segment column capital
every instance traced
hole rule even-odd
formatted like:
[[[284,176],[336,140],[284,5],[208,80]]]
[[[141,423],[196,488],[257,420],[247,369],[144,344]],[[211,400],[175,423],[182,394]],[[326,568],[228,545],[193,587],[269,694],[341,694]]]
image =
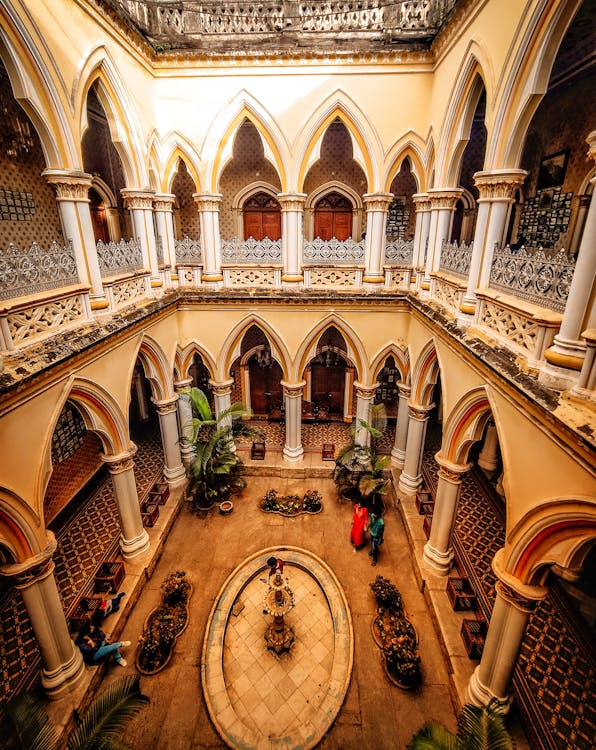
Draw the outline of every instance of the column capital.
[[[373,384],[368,385],[355,381],[353,384],[356,391],[357,396],[366,399],[370,399],[374,397],[379,384],[378,382]]]
[[[475,184],[479,191],[479,200],[488,200],[493,201],[502,200],[509,201],[513,199],[516,189],[523,184],[528,172],[522,169],[513,169],[509,170],[503,169],[502,170],[482,171],[477,172],[473,175]]]
[[[399,383],[398,386],[399,397],[402,398],[409,398],[411,394],[411,386],[403,383]]]
[[[429,417],[430,412],[434,406],[433,404],[426,406],[415,404],[410,404],[409,402],[408,407],[408,416],[419,421],[427,421]]]
[[[222,396],[230,394],[233,388],[234,382],[235,382],[233,378],[231,378],[224,381],[216,382],[218,381],[209,380],[209,384],[211,387],[213,394],[218,396]]]
[[[151,190],[143,189],[124,188],[120,190],[125,206],[128,210],[152,210],[155,193]]]
[[[460,484],[462,480],[463,475],[469,471],[473,464],[471,462],[464,465],[454,463],[445,459],[438,451],[435,455],[435,459],[439,467],[438,476],[453,484]]]
[[[154,210],[159,211],[172,212],[176,197],[174,194],[156,193],[153,199],[153,206]]]
[[[179,398],[178,394],[176,394],[169,398],[157,401],[152,399],[157,411],[158,415],[162,416],[172,412],[176,412],[177,408],[177,402]]]
[[[299,396],[303,396],[303,388],[307,381],[301,381],[297,383],[291,383],[283,380],[279,383],[282,385],[283,389],[284,396],[287,396],[291,398],[294,398]]]
[[[412,198],[415,208],[416,213],[420,213],[427,212],[431,210],[431,205],[430,196],[426,193],[421,193],[419,194],[413,194]]]
[[[54,534],[50,531],[47,531],[48,544],[42,551],[20,563],[13,563],[0,566],[0,575],[14,580],[16,588],[20,589],[25,588],[51,572],[54,568],[52,557],[57,547],[57,541]]]
[[[199,211],[211,211],[218,212],[223,198],[222,194],[217,193],[211,194],[203,194],[195,193],[191,195]]]
[[[538,602],[544,599],[548,593],[548,587],[537,585],[526,584],[508,572],[505,566],[505,549],[502,548],[497,551],[492,561],[492,568],[498,579],[496,586],[498,594],[507,602],[523,612],[531,612]]]
[[[588,143],[588,156],[594,161],[596,161],[596,130],[590,132],[585,141]]]
[[[92,175],[82,172],[51,169],[46,169],[42,173],[48,183],[54,191],[57,201],[84,202],[89,203],[89,197],[88,192],[92,182]]]
[[[362,198],[367,211],[386,211],[391,203],[394,197],[392,193],[368,193],[363,195]]]
[[[307,195],[306,193],[280,193],[276,195],[282,211],[282,212],[293,211],[303,211]]]
[[[435,188],[429,189],[428,194],[431,205],[431,210],[455,210],[457,201],[463,193],[463,188]]]
[[[102,461],[107,464],[110,474],[119,474],[134,468],[134,461],[133,459],[137,451],[137,447],[133,444],[131,450],[114,455],[101,454]]]
[[[188,390],[192,385],[193,379],[189,377],[190,378],[185,378],[178,380],[174,382],[174,387],[177,392],[184,391]]]

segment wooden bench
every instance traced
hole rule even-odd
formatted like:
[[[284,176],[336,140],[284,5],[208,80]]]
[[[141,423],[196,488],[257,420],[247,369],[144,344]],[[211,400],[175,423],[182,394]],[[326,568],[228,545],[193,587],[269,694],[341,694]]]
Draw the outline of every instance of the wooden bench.
[[[467,577],[450,577],[447,581],[447,585],[446,590],[449,600],[454,611],[475,611],[477,608],[477,597]]]
[[[331,443],[324,443],[322,447],[322,461],[335,461],[335,444]]]
[[[257,441],[252,443],[251,452],[251,460],[264,460],[265,456],[265,442],[261,441]]]
[[[94,589],[95,593],[100,593],[107,592],[116,594],[125,576],[125,572],[124,563],[117,561],[106,561],[100,565],[94,576]]]
[[[432,522],[432,516],[428,514],[424,516],[423,527],[423,531],[427,539],[429,539],[430,535],[431,528]]]
[[[434,508],[434,501],[430,490],[425,488],[417,491],[415,501],[416,507],[420,515],[432,515]]]
[[[462,623],[461,634],[468,656],[473,659],[480,659],[483,651],[487,630],[487,622],[483,619],[464,619]]]
[[[95,612],[99,607],[102,601],[102,597],[90,595],[81,595],[76,601],[68,613],[68,618],[69,626],[71,631],[79,631],[86,623],[90,622]]]
[[[141,506],[141,513],[144,527],[153,527],[157,521],[159,517],[159,506],[156,502],[144,501]]]
[[[148,502],[160,505],[164,505],[169,497],[170,493],[168,482],[157,482],[152,487],[148,496]]]

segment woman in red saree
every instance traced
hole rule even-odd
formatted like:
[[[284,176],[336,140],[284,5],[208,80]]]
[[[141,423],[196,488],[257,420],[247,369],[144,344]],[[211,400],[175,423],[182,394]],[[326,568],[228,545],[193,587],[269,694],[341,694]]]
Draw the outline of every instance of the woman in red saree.
[[[365,542],[365,531],[368,525],[368,513],[367,508],[357,503],[353,507],[353,521],[350,534],[350,538],[352,543],[356,549],[362,546]]]

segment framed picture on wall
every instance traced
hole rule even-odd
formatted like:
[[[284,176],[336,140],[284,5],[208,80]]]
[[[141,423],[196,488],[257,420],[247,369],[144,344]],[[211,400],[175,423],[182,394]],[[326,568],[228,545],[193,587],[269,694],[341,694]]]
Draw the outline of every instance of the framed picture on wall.
[[[563,185],[569,154],[568,149],[547,156],[542,159],[539,170],[537,188],[540,189]]]

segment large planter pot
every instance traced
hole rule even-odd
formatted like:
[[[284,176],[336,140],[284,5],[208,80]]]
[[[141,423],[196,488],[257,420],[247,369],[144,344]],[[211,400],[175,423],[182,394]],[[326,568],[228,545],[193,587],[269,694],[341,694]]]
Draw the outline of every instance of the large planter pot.
[[[191,597],[193,590],[192,584],[187,581],[188,587],[187,601],[169,609],[163,604],[151,611],[145,621],[143,629],[143,639],[155,627],[156,621],[166,619],[171,616],[178,619],[180,624],[173,639],[170,643],[164,643],[163,648],[159,650],[158,655],[151,659],[154,664],[153,668],[148,668],[145,650],[146,646],[143,641],[135,656],[135,666],[142,675],[150,676],[161,672],[169,663],[172,657],[177,640],[187,627],[189,619],[188,603]]]
[[[399,680],[396,676],[392,674],[388,667],[387,662],[383,655],[381,655],[384,670],[386,675],[388,679],[393,685],[398,687],[404,690],[413,690],[417,688],[422,680],[418,679],[414,682],[410,684],[405,683]]]

